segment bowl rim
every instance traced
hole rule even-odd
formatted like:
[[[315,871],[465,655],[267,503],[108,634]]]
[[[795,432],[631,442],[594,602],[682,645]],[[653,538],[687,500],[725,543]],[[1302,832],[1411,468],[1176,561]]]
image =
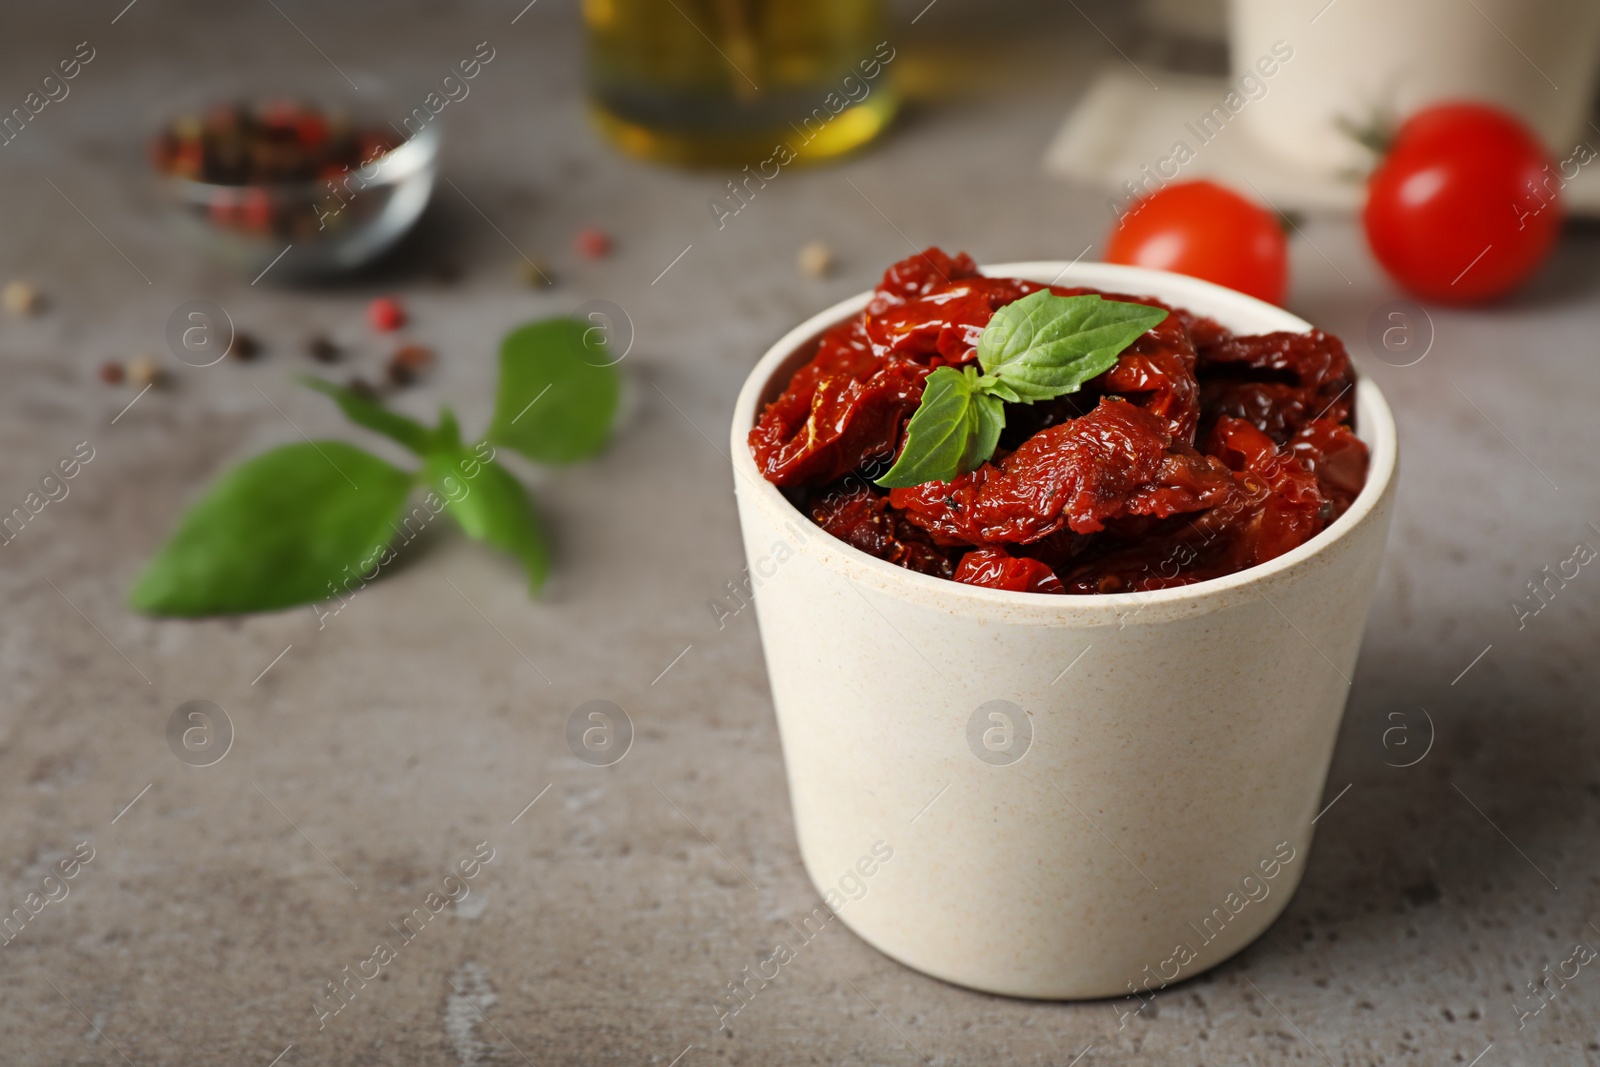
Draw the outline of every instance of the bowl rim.
[[[863,309],[873,294],[867,290],[832,305],[787,332],[762,355],[741,386],[729,431],[735,495],[765,509],[777,525],[803,532],[801,550],[814,553],[827,568],[897,598],[931,602],[934,606],[996,616],[1004,620],[1071,625],[1126,621],[1130,607],[1138,614],[1160,608],[1138,622],[1211,611],[1239,600],[1260,598],[1259,586],[1306,568],[1370,519],[1393,488],[1398,464],[1397,432],[1390,408],[1372,378],[1360,373],[1356,393],[1358,434],[1371,452],[1367,482],[1349,509],[1315,537],[1270,561],[1231,574],[1183,586],[1139,592],[1066,596],[991,589],[915,572],[870,555],[821,530],[758,470],[746,438],[756,419],[763,395],[783,364],[827,330]],[[1044,260],[981,265],[982,275],[1091,287],[1107,291],[1149,295],[1173,305],[1215,318],[1225,326],[1247,332],[1309,331],[1311,324],[1280,307],[1203,280],[1160,270],[1094,262]]]

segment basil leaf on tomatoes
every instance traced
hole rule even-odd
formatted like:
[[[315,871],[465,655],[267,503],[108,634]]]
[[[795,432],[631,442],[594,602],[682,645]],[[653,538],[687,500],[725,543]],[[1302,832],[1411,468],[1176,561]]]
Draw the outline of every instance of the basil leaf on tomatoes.
[[[960,370],[948,366],[935,369],[925,380],[921,403],[907,425],[905,448],[890,469],[876,483],[887,488],[907,487],[931,481],[947,481],[975,469],[993,453],[1006,420],[1001,399],[980,390],[978,368],[968,366]]]
[[[990,383],[988,390],[1011,402],[1031,402],[1048,399],[1078,390],[1083,383],[1113,367],[1120,353],[1142,334],[1168,317],[1165,310],[1140,304],[1107,300],[1097,294],[1062,297],[1041,289],[997,310],[982,334],[977,349],[978,361]]]
[[[1097,294],[1062,297],[1042,289],[998,309],[982,334],[977,349],[978,366],[936,368],[926,379],[920,404],[907,424],[905,444],[891,469],[875,483],[886,488],[901,488],[937,481],[949,481],[982,465],[993,455],[1005,423],[1004,403],[1031,403],[1075,392],[1086,382],[1110,369],[1127,346],[1168,316],[1165,310],[1135,303],[1107,300]]]

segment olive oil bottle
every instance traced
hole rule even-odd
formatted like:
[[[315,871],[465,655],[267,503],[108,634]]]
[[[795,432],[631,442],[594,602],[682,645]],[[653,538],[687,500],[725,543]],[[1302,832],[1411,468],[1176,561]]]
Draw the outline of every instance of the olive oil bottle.
[[[787,144],[796,160],[813,161],[837,156],[871,140],[887,125],[899,104],[890,79],[894,49],[884,38],[882,0],[583,0],[583,11],[588,33],[588,82],[591,111],[601,130],[624,151],[640,157],[687,165],[740,165],[772,155],[776,145]]]

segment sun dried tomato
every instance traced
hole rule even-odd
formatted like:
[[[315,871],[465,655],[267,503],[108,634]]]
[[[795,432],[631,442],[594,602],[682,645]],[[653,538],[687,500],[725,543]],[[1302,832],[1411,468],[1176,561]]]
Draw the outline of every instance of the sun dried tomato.
[[[1013,557],[998,549],[979,549],[964,554],[954,575],[955,581],[978,586],[1022,592],[1063,593],[1066,589],[1050,567],[1035,559]]]
[[[1325,499],[1319,490],[1316,476],[1288,449],[1280,449],[1271,438],[1245,419],[1220,418],[1210,435],[1207,451],[1237,473],[1247,476],[1243,482],[1248,490],[1254,477],[1269,489],[1251,514],[1252,565],[1275,557],[1313,537],[1325,519]]]
[[[1179,318],[1197,351],[1202,352],[1220,345],[1235,335],[1212,319],[1181,308],[1173,308],[1173,313]]]
[[[877,355],[922,360],[943,356],[942,363],[970,362],[981,335],[996,310],[1044,286],[1011,280],[978,277],[937,284],[927,293],[868,316],[867,333]]]
[[[1119,395],[1164,420],[1169,434],[1185,443],[1193,445],[1200,414],[1200,393],[1196,375],[1196,353],[1178,318],[1169,315],[1167,319],[1140,337],[1120,356],[1116,365],[1090,386],[1102,393]]]
[[[1241,487],[1224,503],[1194,516],[1176,516],[1145,530],[1135,539],[1097,535],[1102,543],[1071,568],[1057,571],[1067,593],[1076,595],[1142,592],[1184,585],[1232,573],[1240,568],[1230,553],[1239,543],[1229,535],[1238,524],[1237,517],[1252,505],[1249,492]]]
[[[1303,334],[1281,332],[1233,337],[1198,348],[1203,421],[1209,423],[1222,416],[1246,419],[1281,444],[1307,423],[1322,417],[1349,424],[1354,408],[1354,371],[1340,339],[1318,330]]]
[[[1176,516],[1160,522],[1121,519],[1099,537],[1102,544],[1060,575],[1069,594],[1136,592],[1179,586],[1226,575],[1271,560],[1314,536],[1325,520],[1326,501],[1318,490],[1316,478],[1289,449],[1280,449],[1266,435],[1245,420],[1221,419],[1208,441],[1208,450],[1234,470],[1232,488],[1217,504],[1198,514]]]
[[[912,522],[928,530],[937,542],[984,546],[1037,541],[1065,527],[1082,534],[1101,530],[1106,519],[1130,515],[1165,516],[1212,506],[1228,493],[1233,481],[1224,467],[1167,434],[1162,420],[1126,401],[1105,397],[1090,414],[1036,433],[997,465],[989,463],[952,481],[892,490],[889,501]]]
[[[934,246],[890,266],[885,272],[866,311],[869,316],[876,316],[890,307],[927,294],[936,286],[966,278],[978,277],[979,272],[975,263],[964,251],[953,258]]]
[[[867,461],[894,453],[902,426],[920,402],[923,382],[931,368],[907,361],[884,361],[875,355],[866,339],[864,319],[858,318],[825,334],[815,357],[797,372],[786,390],[764,410],[748,439],[761,472],[773,483],[787,486],[812,485],[835,481]]]
[[[1043,563],[1059,573],[1076,565],[1079,560],[1092,550],[1100,538],[1100,534],[1086,535],[1076,533],[1069,528],[1063,528],[1033,543],[1006,545],[1006,550],[1015,556],[1031,558]],[[1137,522],[1155,521],[1142,518],[1112,521]]]
[[[1346,512],[1365,484],[1369,462],[1369,450],[1347,425],[1328,419],[1319,419],[1300,429],[1289,442],[1290,449],[1316,476],[1321,493],[1332,505],[1329,522]]]
[[[887,497],[859,479],[853,479],[853,484],[835,487],[817,492],[808,505],[813,520],[826,531],[863,552],[919,572],[950,578],[954,572],[950,553],[932,544],[924,532],[912,526],[887,508]]]
[[[1096,294],[1113,301],[1141,304],[1169,311],[1169,316],[1139,338],[1121,354],[1115,367],[1085,385],[1082,395],[1058,397],[1054,421],[1062,421],[1061,406],[1073,413],[1064,417],[1077,417],[1090,407],[1097,396],[1114,393],[1166,420],[1171,435],[1193,445],[1200,414],[1200,393],[1196,377],[1197,355],[1182,316],[1167,304],[1148,296],[1106,292],[1086,288],[1053,286],[1051,291],[1060,296]],[[1048,407],[1050,402],[1032,407]]]

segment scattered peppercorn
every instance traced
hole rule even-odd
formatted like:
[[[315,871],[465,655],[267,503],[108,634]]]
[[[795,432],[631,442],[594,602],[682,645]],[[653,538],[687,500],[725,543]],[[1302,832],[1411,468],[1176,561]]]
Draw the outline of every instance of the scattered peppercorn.
[[[370,302],[368,310],[369,320],[373,328],[381,332],[394,331],[406,323],[406,313],[398,301],[388,297],[379,297]]]
[[[418,344],[408,344],[397,350],[393,357],[394,361],[415,370],[422,370],[432,365],[434,358],[434,353],[432,349],[426,346]]]
[[[322,334],[315,334],[307,341],[307,352],[312,359],[322,363],[334,363],[340,358],[341,351],[338,345],[326,336]]]
[[[608,255],[612,248],[611,237],[604,231],[595,227],[588,227],[579,231],[575,238],[575,246],[579,254],[589,259],[600,259]]]
[[[378,399],[378,390],[365,379],[355,375],[346,381],[346,388],[365,399],[370,400]]]
[[[829,246],[820,241],[812,241],[803,246],[798,252],[797,263],[799,270],[808,277],[821,278],[830,274],[834,264],[833,255]]]
[[[239,360],[244,361],[252,360],[261,352],[261,346],[258,340],[251,334],[241,331],[237,331],[227,354]]]
[[[3,291],[3,303],[8,312],[18,315],[31,315],[38,311],[42,302],[40,294],[28,281],[17,279],[7,284]]]
[[[554,285],[554,275],[551,269],[541,261],[525,259],[516,264],[516,271],[519,278],[528,286],[538,288]]]
[[[397,386],[409,385],[426,369],[432,364],[434,357],[433,350],[423,345],[409,344],[397,350],[389,362],[387,370],[390,381]]]
[[[98,371],[98,376],[102,382],[113,385],[120,384],[125,380],[125,371],[122,363],[112,360],[108,360],[101,365]]]
[[[162,371],[155,359],[147,355],[139,355],[128,362],[126,369],[127,380],[133,385],[143,387],[158,383],[162,377]]]

